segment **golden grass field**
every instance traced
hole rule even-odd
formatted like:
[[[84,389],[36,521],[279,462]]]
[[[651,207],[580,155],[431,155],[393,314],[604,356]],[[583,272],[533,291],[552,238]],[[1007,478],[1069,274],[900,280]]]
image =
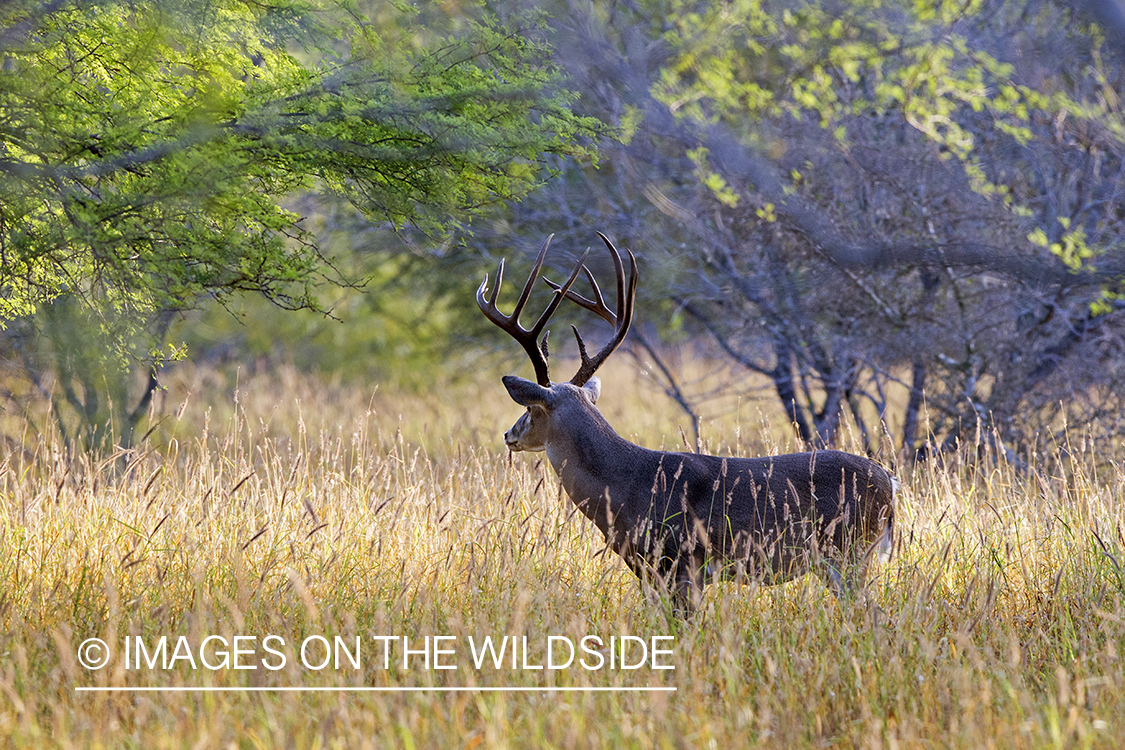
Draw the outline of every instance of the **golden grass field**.
[[[164,418],[143,451],[98,462],[66,460],[49,438],[25,434],[26,452],[9,448],[0,467],[0,747],[182,748],[763,747],[965,748],[1118,747],[1125,745],[1125,536],[1125,452],[1094,453],[1080,434],[1020,472],[987,453],[980,461],[895,468],[900,478],[897,551],[889,564],[874,569],[870,592],[889,622],[877,626],[865,606],[835,600],[815,578],[772,588],[719,584],[709,588],[701,612],[685,624],[668,619],[560,492],[552,473],[532,455],[506,456],[500,435],[520,413],[493,374],[420,395],[344,386],[286,372],[229,381],[185,368],[164,398]],[[474,667],[464,644],[487,637],[527,636],[531,667],[540,663],[548,636],[587,636],[672,636],[672,670]],[[623,434],[651,447],[681,445],[675,407],[625,365],[607,367],[602,409]],[[237,671],[188,662],[125,669],[121,644],[137,637],[153,649],[161,636],[195,650],[210,635],[248,646]],[[704,438],[713,450],[753,454],[787,447],[782,429],[762,422],[756,404],[746,403],[704,423]],[[297,645],[314,636],[362,643],[362,664],[306,668],[297,660]],[[388,667],[377,636],[407,637],[413,649],[429,635],[456,651],[438,658],[452,670],[393,654]],[[105,640],[113,655],[107,668],[88,671],[78,660],[79,645],[92,636]],[[79,687],[272,688],[258,691],[84,692]],[[496,688],[664,687],[675,692],[485,691]],[[285,666],[265,667],[266,635],[284,639]],[[350,688],[361,686],[395,690],[282,692],[272,687]],[[221,664],[220,641],[211,640],[210,663]],[[399,688],[473,687],[460,693]]]

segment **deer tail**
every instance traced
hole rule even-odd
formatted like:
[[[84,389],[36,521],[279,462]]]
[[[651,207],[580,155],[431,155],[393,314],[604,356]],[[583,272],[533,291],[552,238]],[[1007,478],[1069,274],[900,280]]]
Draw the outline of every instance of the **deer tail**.
[[[876,555],[880,563],[886,563],[891,559],[894,549],[894,532],[895,498],[901,485],[897,478],[891,475],[891,498],[886,507],[884,528],[874,546]]]

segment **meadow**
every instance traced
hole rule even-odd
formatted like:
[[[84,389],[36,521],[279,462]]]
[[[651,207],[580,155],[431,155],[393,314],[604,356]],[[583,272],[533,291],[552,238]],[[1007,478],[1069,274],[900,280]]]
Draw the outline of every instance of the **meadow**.
[[[505,454],[500,436],[519,414],[492,372],[425,393],[341,384],[283,370],[237,379],[183,368],[161,400],[160,421],[140,450],[95,460],[68,458],[49,433],[10,441],[0,467],[0,747],[146,748],[541,747],[731,748],[1120,747],[1125,739],[1125,513],[1125,448],[1095,449],[1081,434],[1071,434],[1048,454],[1017,468],[979,443],[943,463],[893,466],[901,481],[896,554],[873,572],[869,593],[885,616],[854,602],[837,602],[815,578],[776,587],[712,585],[697,616],[680,623],[649,599],[589,522],[577,515],[538,456]],[[675,407],[627,365],[610,363],[604,376],[603,411],[623,435],[650,447],[681,445]],[[785,428],[759,404],[750,401],[725,408],[703,424],[703,441],[713,452],[749,455],[792,449]],[[528,646],[516,662],[475,664],[470,646],[507,635]],[[547,670],[545,644],[579,644],[586,635],[604,639],[579,662]],[[97,670],[82,665],[99,654],[80,647],[94,636],[107,643],[110,663]],[[319,664],[360,639],[363,659]],[[163,691],[85,691],[89,688],[167,688]]]

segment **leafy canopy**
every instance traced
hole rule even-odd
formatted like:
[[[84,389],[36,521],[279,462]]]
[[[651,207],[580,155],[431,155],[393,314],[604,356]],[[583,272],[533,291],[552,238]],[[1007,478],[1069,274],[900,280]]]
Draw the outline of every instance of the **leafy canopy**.
[[[316,307],[315,284],[332,273],[314,238],[284,200],[307,190],[328,190],[349,200],[369,218],[437,233],[496,200],[521,197],[538,182],[544,154],[593,156],[582,139],[599,131],[598,121],[575,116],[544,44],[532,38],[533,20],[520,27],[486,21],[464,24],[464,32],[416,50],[407,17],[400,34],[368,21],[349,0],[154,0],[114,1],[18,0],[0,8],[0,201],[0,325],[64,294],[79,296],[91,307],[141,315],[187,306],[204,294],[223,299],[240,289],[260,292],[284,307]]]
[[[1063,172],[1088,159],[1100,165],[1121,152],[1125,131],[1113,65],[1105,64],[1106,40],[1098,26],[1074,17],[1066,4],[1009,4],[979,0],[864,0],[840,5],[806,0],[781,7],[761,0],[734,0],[706,5],[670,0],[664,39],[673,53],[653,93],[679,116],[701,123],[723,122],[761,152],[783,154],[788,145],[776,132],[793,131],[800,122],[816,123],[825,135],[821,149],[837,151],[849,160],[903,123],[923,136],[939,159],[958,170],[967,188],[990,204],[1001,208],[1016,231],[1002,243],[1007,251],[1032,255],[1044,249],[1073,273],[1100,270],[1108,257],[1120,254],[1119,239],[1125,227],[1105,210],[1105,202],[1073,198],[1073,209],[1058,205],[1066,196],[1044,199],[1043,175]],[[754,186],[732,186],[709,161],[706,148],[691,153],[701,180],[724,205],[733,206]],[[804,164],[793,165],[784,188],[788,194],[809,194]],[[1107,313],[1122,296],[1107,286],[1090,307],[1095,314]],[[768,203],[758,213],[772,215],[775,206]],[[1064,46],[1045,51],[1044,40]],[[1063,165],[1043,166],[1051,158]]]

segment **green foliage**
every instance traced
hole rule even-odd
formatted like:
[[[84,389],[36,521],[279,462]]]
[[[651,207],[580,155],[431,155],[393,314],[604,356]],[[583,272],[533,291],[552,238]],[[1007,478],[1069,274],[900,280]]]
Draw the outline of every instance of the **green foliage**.
[[[300,210],[308,194],[328,195],[357,209],[366,226],[410,227],[428,236],[443,235],[497,201],[519,199],[550,174],[545,157],[594,158],[590,138],[601,132],[600,122],[571,113],[572,100],[538,33],[541,17],[524,14],[502,25],[473,6],[455,10],[342,0],[104,0],[40,3],[23,0],[0,8],[0,243],[0,327],[28,377],[50,396],[59,429],[83,448],[108,448],[111,433],[125,446],[152,395],[172,314],[212,300],[252,316],[243,338],[251,352],[271,351],[279,339],[300,340],[307,359],[332,367],[322,354],[340,343],[341,327],[324,315],[329,309],[370,322],[385,298],[333,291],[363,278],[377,284],[395,272],[382,257],[369,263],[333,258],[316,223]],[[369,325],[368,346],[337,346],[352,366],[442,324],[429,305],[400,292],[393,294],[402,325]],[[280,308],[321,312],[283,324],[239,293],[256,292]],[[139,362],[147,375],[139,404],[132,372]]]
[[[738,194],[731,189],[724,178],[710,167],[708,163],[708,151],[705,147],[687,151],[687,156],[695,166],[695,173],[699,180],[708,188],[718,201],[729,207],[733,207],[737,205],[739,198]]]
[[[188,316],[171,330],[171,339],[184,341],[195,357],[241,367],[249,360],[268,369],[280,366],[294,366],[303,372],[313,372],[355,383],[394,383],[404,388],[432,388],[436,379],[455,378],[460,373],[444,357],[459,357],[452,348],[462,310],[455,308],[459,300],[419,281],[420,275],[409,257],[401,254],[373,253],[355,256],[347,266],[350,273],[362,273],[371,291],[342,287],[321,296],[331,315],[310,310],[282,311],[259,296],[242,296],[225,309],[214,306]]]
[[[347,198],[370,218],[438,233],[495,200],[521,197],[539,181],[538,162],[545,153],[589,156],[577,140],[597,130],[597,122],[574,116],[544,47],[520,29],[487,21],[465,25],[464,33],[415,50],[408,34],[369,22],[347,2],[287,0],[253,3],[236,0],[149,0],[141,2],[66,2],[46,7],[30,2],[7,3],[0,13],[0,113],[0,324],[62,294],[72,294],[94,308],[144,314],[191,305],[203,294],[225,299],[238,291],[257,291],[285,308],[319,307],[315,284],[334,277],[314,237],[281,200],[311,189],[327,190]]]
[[[812,117],[846,145],[846,129],[855,114],[897,112],[949,154],[963,160],[977,190],[1005,194],[1005,187],[985,180],[974,147],[974,136],[961,117],[965,111],[985,112],[997,129],[1025,143],[1033,136],[1026,126],[1034,114],[1067,111],[1090,118],[1107,113],[1107,108],[1062,89],[1050,96],[1021,84],[1013,77],[1014,67],[973,46],[958,32],[942,33],[942,26],[980,12],[981,3],[919,2],[901,9],[907,18],[892,26],[885,2],[860,2],[829,10],[814,1],[780,13],[764,2],[751,1],[720,4],[704,15],[672,8],[673,31],[665,35],[678,51],[673,64],[665,69],[657,93],[681,115],[699,119],[791,116],[798,119]]]
[[[666,42],[675,50],[652,92],[678,116],[703,124],[721,122],[762,153],[786,153],[786,133],[810,122],[832,136],[820,148],[837,151],[846,160],[867,163],[856,150],[893,148],[902,144],[887,137],[901,121],[923,137],[931,158],[956,171],[966,187],[982,199],[996,209],[1024,231],[993,244],[1030,255],[1043,248],[1073,272],[1100,271],[1099,260],[1119,252],[1120,220],[1088,196],[1093,189],[1079,177],[1058,177],[1061,189],[1049,184],[1050,176],[1084,161],[1093,164],[1094,179],[1112,183],[1113,174],[1097,175],[1098,168],[1121,152],[1125,137],[1118,91],[1119,69],[1101,31],[1066,6],[1044,3],[1028,8],[980,1],[922,0],[889,4],[880,0],[828,5],[812,0],[781,9],[759,0],[739,0],[702,6],[677,0],[663,5],[667,16]],[[713,171],[699,169],[697,175],[723,205],[732,206],[746,193],[759,204],[769,198],[753,196],[753,185],[730,185]],[[1035,63],[1047,38],[1065,63],[1049,68]],[[819,196],[796,176],[784,190],[816,201]],[[1107,311],[1115,297],[1107,290],[1089,309]],[[916,222],[921,237],[925,222]]]

